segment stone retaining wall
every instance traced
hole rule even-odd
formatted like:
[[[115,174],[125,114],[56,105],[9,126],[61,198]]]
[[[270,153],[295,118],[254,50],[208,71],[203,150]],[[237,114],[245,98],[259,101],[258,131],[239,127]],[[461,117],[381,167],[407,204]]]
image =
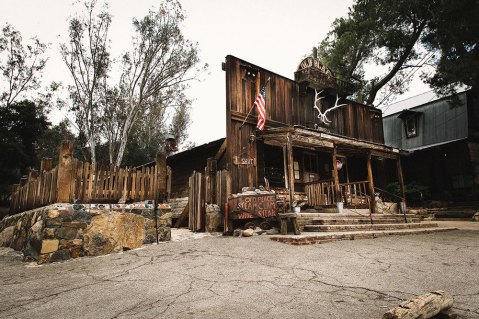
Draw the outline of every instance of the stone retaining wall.
[[[25,261],[36,261],[40,264],[85,256],[97,256],[137,248],[143,245],[156,242],[156,227],[153,205],[147,202],[131,204],[57,204],[48,206],[7,217],[0,221],[0,245],[9,247],[23,252]],[[171,239],[171,214],[169,207],[164,206],[158,209],[158,240],[167,241]]]

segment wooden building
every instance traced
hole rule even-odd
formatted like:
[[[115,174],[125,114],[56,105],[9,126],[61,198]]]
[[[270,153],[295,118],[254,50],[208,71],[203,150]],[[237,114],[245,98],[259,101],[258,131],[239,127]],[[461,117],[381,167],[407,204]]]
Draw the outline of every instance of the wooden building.
[[[229,55],[223,65],[226,77],[226,138],[222,139],[170,156],[167,160],[172,172],[170,198],[188,197],[188,206],[181,210],[178,225],[188,217],[190,229],[194,231],[205,229],[205,204],[217,204],[222,208],[234,194],[241,193],[245,187],[273,189],[277,196],[284,199],[286,210],[291,210],[297,203],[304,203],[311,211],[320,212],[326,207],[366,208],[375,213],[375,193],[385,194],[386,185],[394,180],[402,184],[401,156],[408,154],[398,148],[386,146],[384,140],[381,111],[373,107],[351,101],[345,98],[353,92],[354,88],[351,84],[338,79],[313,56],[303,60],[295,73],[295,81],[245,61]],[[257,131],[257,113],[252,107],[255,100],[263,86],[265,91],[266,125],[264,130]],[[388,201],[404,202],[404,191],[402,196]]]
[[[291,206],[294,200],[307,200],[310,207],[333,205],[340,201],[346,206],[366,205],[374,211],[374,194],[391,181],[398,180],[402,186],[401,157],[407,153],[397,148],[386,146],[384,140],[381,110],[345,99],[355,89],[351,84],[338,79],[314,56],[308,57],[301,62],[292,80],[230,55],[222,66],[226,76],[226,169],[231,177],[231,191],[238,194],[244,186],[257,187],[261,185],[270,186],[279,194],[283,194]],[[263,85],[266,93],[266,128],[261,132],[256,131],[257,120],[255,110],[248,114]]]

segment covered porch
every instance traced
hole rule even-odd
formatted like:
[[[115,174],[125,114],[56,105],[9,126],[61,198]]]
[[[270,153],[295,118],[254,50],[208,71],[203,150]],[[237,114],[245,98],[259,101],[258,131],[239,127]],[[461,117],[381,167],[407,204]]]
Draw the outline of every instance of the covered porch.
[[[375,213],[375,193],[386,193],[385,188],[388,183],[397,181],[402,195],[391,200],[405,205],[405,199],[401,163],[401,156],[407,154],[407,152],[380,144],[360,140],[332,134],[324,131],[313,130],[302,127],[293,126],[270,129],[262,133],[264,145],[264,160],[265,182],[279,193],[283,192],[290,210],[299,201],[307,201],[306,205],[312,208],[334,207],[338,203],[343,203],[344,207],[351,208],[367,208],[371,213]],[[274,175],[283,177],[276,179]]]

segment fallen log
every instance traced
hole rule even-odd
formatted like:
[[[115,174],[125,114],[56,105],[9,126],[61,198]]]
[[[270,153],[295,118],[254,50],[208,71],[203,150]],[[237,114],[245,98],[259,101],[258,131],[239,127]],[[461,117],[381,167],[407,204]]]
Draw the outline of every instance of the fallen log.
[[[449,293],[442,290],[435,291],[425,294],[404,302],[397,307],[391,309],[383,315],[382,319],[415,319],[419,318],[424,319],[430,318],[438,314],[442,311],[451,308],[453,304],[453,296]]]

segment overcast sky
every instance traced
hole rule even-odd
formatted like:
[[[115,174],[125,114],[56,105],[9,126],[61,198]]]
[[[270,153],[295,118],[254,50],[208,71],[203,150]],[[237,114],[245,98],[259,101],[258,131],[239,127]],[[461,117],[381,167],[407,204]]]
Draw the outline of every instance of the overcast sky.
[[[182,4],[187,16],[183,30],[187,38],[199,43],[200,55],[203,63],[209,63],[209,72],[201,75],[202,81],[193,83],[188,93],[189,97],[194,99],[192,115],[193,123],[189,130],[190,140],[198,145],[225,136],[225,73],[220,69],[226,55],[230,54],[292,79],[299,63],[325,36],[335,18],[346,15],[348,8],[353,2],[349,0],[326,1],[322,0],[196,0],[181,0]],[[68,72],[59,55],[59,43],[64,42],[67,34],[67,21],[75,9],[71,0],[1,0],[0,22],[3,27],[6,21],[20,31],[25,39],[36,35],[42,42],[51,43],[48,52],[49,60],[43,76],[44,84],[54,81],[60,81],[68,85],[70,80]],[[131,22],[133,17],[142,18],[151,7],[157,7],[160,1],[146,0],[111,0],[109,4],[113,19],[110,29],[110,34],[113,56],[119,56],[122,52],[130,49],[132,32]],[[427,86],[415,81],[407,97],[429,90]],[[53,112],[54,120],[58,121],[65,113]]]

